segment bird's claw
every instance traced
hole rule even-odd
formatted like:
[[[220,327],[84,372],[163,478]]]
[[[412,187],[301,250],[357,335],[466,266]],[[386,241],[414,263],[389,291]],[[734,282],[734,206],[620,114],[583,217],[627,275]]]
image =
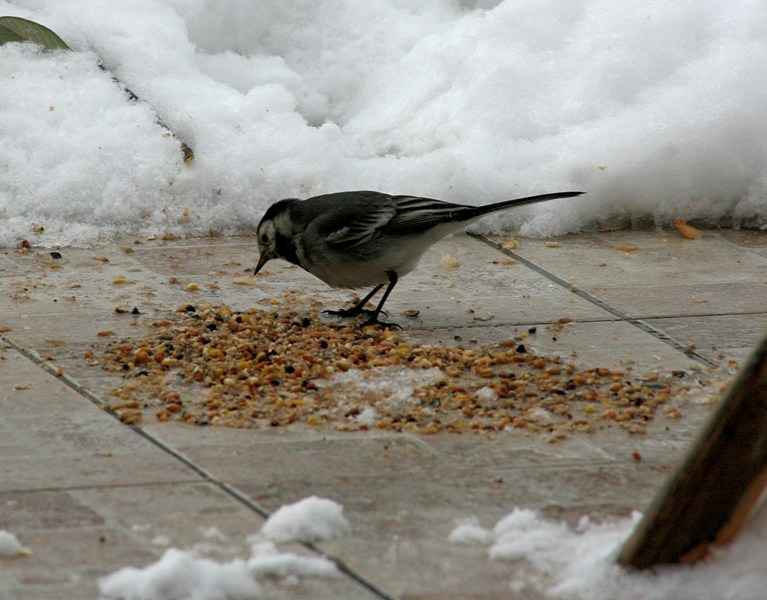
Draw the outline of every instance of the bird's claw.
[[[374,315],[364,322],[363,326],[373,325],[391,329],[402,330],[402,328],[399,324],[390,322],[386,322],[378,320],[377,316]]]
[[[349,318],[364,315],[368,317],[362,324],[362,326],[372,325],[401,330],[401,326],[395,323],[384,322],[378,319],[380,312],[372,310],[356,307],[348,308],[350,309],[328,310],[321,311],[323,315],[336,316],[343,318]]]
[[[363,314],[372,316],[374,313],[374,311],[362,308],[356,307],[357,306],[346,309],[332,310],[326,310],[322,311],[322,315],[336,316],[344,318],[348,318],[357,316]]]

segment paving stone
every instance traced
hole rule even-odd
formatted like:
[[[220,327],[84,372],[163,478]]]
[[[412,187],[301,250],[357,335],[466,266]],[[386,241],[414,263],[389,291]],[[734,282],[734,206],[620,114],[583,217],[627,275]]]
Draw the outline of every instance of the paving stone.
[[[59,490],[51,490],[35,491],[26,490],[15,492],[0,492],[0,522],[4,528],[13,531],[24,531],[32,529],[50,529],[102,526],[105,520],[98,514],[75,499],[70,492]]]
[[[345,433],[306,426],[237,430],[145,421],[143,431],[154,443],[113,418],[80,392],[84,385],[101,397],[120,382],[119,376],[88,365],[82,355],[122,336],[145,335],[149,324],[184,303],[222,303],[237,309],[270,305],[269,300],[291,292],[334,309],[350,299],[352,292],[331,289],[299,269],[275,261],[249,285],[235,282],[254,267],[258,254],[252,237],[137,242],[129,238],[95,249],[64,249],[58,261],[45,250],[0,252],[0,326],[11,329],[1,335],[22,347],[36,362],[0,341],[0,526],[14,531],[33,552],[32,557],[1,561],[0,598],[75,600],[97,597],[97,579],[126,565],[144,566],[156,560],[168,545],[203,548],[219,560],[248,555],[247,536],[259,530],[264,519],[254,507],[271,511],[312,494],[341,501],[354,530],[351,535],[319,545],[393,598],[467,600],[511,597],[510,577],[525,565],[488,559],[485,547],[452,545],[447,538],[458,520],[476,516],[487,527],[517,507],[535,508],[550,517],[573,523],[586,514],[599,521],[643,509],[666,478],[713,407],[704,389],[694,387],[690,398],[675,400],[681,420],[658,415],[643,436],[609,425],[552,444],[546,436],[514,430],[492,435],[416,435],[385,432]],[[519,237],[517,252],[550,273],[532,270],[479,240],[457,234],[427,251],[418,269],[399,283],[386,308],[412,343],[484,345],[515,337],[533,352],[559,355],[578,364],[644,372],[673,369],[692,375],[694,360],[679,349],[693,343],[699,353],[726,368],[729,357],[742,358],[767,326],[763,300],[767,286],[767,233],[716,230],[695,241],[681,239],[676,231],[621,231],[558,237],[557,246]],[[263,582],[264,598],[376,598],[374,594],[347,575],[334,580],[302,579],[292,587],[273,580]],[[557,284],[557,277],[573,283],[632,318],[639,318],[679,343],[671,345]],[[115,314],[117,305],[138,306],[141,316]],[[440,266],[445,254],[458,259],[457,269]],[[42,368],[63,367],[66,382]],[[417,319],[402,316],[408,308],[421,311]],[[233,489],[249,499],[251,506],[226,491]],[[310,553],[300,545],[288,545],[292,552]],[[133,283],[113,284],[119,274]],[[562,316],[573,320],[552,326]]]
[[[767,248],[767,231],[763,230],[747,229],[741,229],[737,230],[731,229],[720,229],[711,234],[720,236],[730,242],[743,248]]]
[[[408,331],[404,334],[407,339],[424,344],[460,344],[467,347],[498,344],[502,340],[515,339],[531,352],[542,355],[556,355],[581,367],[604,367],[623,370],[630,367],[640,374],[655,370],[667,371],[671,369],[688,367],[692,360],[668,344],[627,322],[569,322],[564,324],[538,323],[510,326],[456,327],[422,331]],[[536,330],[534,334],[530,333],[531,326]]]
[[[729,358],[743,360],[767,331],[767,312],[752,314],[734,314],[680,317],[668,317],[653,319],[648,319],[648,323],[662,329],[685,344],[695,344],[696,351],[712,360],[723,363]]]
[[[697,315],[704,316],[735,314],[767,314],[767,308],[764,300],[767,296],[767,266],[765,272],[765,281],[755,282],[748,282],[652,286],[593,288],[593,293],[602,300],[633,317],[645,319],[656,317]]]
[[[581,244],[568,245],[568,239],[557,240],[558,248],[548,248],[541,240],[523,240],[519,254],[575,285],[586,288],[616,285],[647,285],[654,286],[670,284],[708,284],[718,282],[747,282],[763,278],[767,264],[753,253],[745,253],[715,237],[705,237],[699,240],[686,240],[674,232],[636,231],[620,231],[601,234],[599,239],[609,246],[585,247]],[[626,252],[618,249],[637,247],[635,251]]]
[[[13,597],[29,599],[66,598],[81,600],[98,597],[97,584],[98,578],[128,564],[136,564],[157,558],[152,553],[136,544],[128,534],[114,528],[94,526],[69,528],[20,530],[17,534],[21,542],[31,550],[32,555],[2,562],[3,577],[11,580],[2,582]]]

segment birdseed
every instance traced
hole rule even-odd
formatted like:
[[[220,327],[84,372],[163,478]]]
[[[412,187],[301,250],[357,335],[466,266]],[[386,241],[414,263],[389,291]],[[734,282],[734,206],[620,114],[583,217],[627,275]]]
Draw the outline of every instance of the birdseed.
[[[421,345],[408,342],[404,333],[378,327],[324,321],[319,303],[289,297],[282,301],[270,300],[267,307],[239,311],[223,306],[183,305],[165,319],[153,322],[144,336],[113,341],[87,358],[124,379],[111,393],[111,407],[128,423],[138,423],[152,413],[157,420],[236,427],[280,427],[297,423],[352,431],[379,429],[425,433],[520,430],[547,433],[552,441],[614,424],[631,433],[644,433],[659,411],[664,418],[680,418],[682,413],[672,400],[690,389],[691,383],[668,373],[653,372],[641,377],[628,371],[602,367],[582,368],[557,356],[536,355],[512,338],[484,347]]]

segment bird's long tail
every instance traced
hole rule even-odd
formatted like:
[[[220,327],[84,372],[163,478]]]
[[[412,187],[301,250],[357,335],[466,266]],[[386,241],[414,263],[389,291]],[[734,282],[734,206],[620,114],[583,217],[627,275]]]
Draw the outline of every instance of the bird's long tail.
[[[397,207],[397,213],[387,226],[389,232],[403,235],[413,233],[420,233],[434,227],[452,225],[454,229],[465,225],[489,213],[513,207],[550,200],[581,195],[583,192],[568,191],[545,194],[510,200],[482,206],[472,206],[413,196],[396,196],[392,197]]]
[[[576,191],[569,191],[565,192],[558,192],[532,196],[503,201],[470,209],[466,213],[468,218],[475,218],[483,215],[513,207],[516,207],[550,200],[578,196],[584,194],[584,192]]]

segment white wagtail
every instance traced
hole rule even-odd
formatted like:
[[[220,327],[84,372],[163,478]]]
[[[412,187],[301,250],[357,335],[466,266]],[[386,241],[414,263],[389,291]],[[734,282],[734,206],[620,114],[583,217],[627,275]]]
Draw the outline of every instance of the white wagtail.
[[[388,194],[372,191],[348,191],[317,196],[304,200],[291,198],[278,201],[268,208],[257,228],[260,256],[254,275],[271,259],[281,258],[304,269],[332,287],[353,289],[374,286],[371,292],[351,308],[325,312],[343,317],[368,314],[367,324],[389,325],[378,320],[384,304],[399,278],[414,269],[422,254],[435,242],[487,214],[509,208],[555,199],[577,196],[584,192],[558,192],[504,201],[484,206],[461,205],[422,197]],[[374,311],[367,310],[363,307],[388,282],[388,286]]]

